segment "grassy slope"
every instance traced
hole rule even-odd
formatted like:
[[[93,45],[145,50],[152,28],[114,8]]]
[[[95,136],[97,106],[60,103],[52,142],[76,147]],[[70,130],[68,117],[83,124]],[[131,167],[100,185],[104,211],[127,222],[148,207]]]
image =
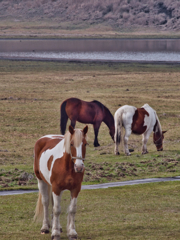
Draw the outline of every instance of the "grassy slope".
[[[171,182],[165,183],[147,184],[97,190],[85,190],[81,191],[78,201],[78,205],[76,217],[76,229],[78,233],[79,239],[83,240],[88,239],[97,240],[120,239],[147,239],[151,240],[162,239],[172,239],[170,240],[180,239],[179,224],[179,209],[180,187],[179,182]],[[32,222],[33,214],[37,197],[37,194],[28,194],[12,196],[4,196],[0,198],[0,220],[1,224],[0,229],[0,238],[4,240],[18,240],[25,239],[29,240],[34,239],[50,239],[50,235],[40,235],[41,223],[36,224]],[[61,215],[60,219],[63,230],[61,239],[67,239],[66,232],[66,212],[69,202],[69,192],[64,192],[61,203]]]
[[[108,133],[108,129],[104,123],[101,126],[99,134],[99,141],[102,146],[96,149],[93,146],[94,135],[92,125],[89,126],[88,140],[90,144],[87,149],[86,174],[84,180],[86,183],[93,182],[118,181],[138,178],[170,176],[175,176],[179,175],[180,165],[179,128],[180,124],[180,112],[179,108],[180,96],[179,86],[180,76],[180,71],[179,66],[163,65],[149,65],[110,63],[71,63],[20,61],[0,61],[0,87],[1,91],[0,100],[0,133],[1,131],[0,140],[1,144],[0,149],[0,163],[2,169],[0,173],[0,184],[5,187],[4,183],[11,187],[18,185],[18,176],[24,171],[33,173],[33,148],[36,140],[44,134],[59,133],[59,107],[61,102],[65,99],[71,97],[77,97],[89,101],[95,99],[100,101],[108,107],[113,114],[122,105],[128,104],[140,107],[146,102],[157,111],[163,130],[169,130],[165,135],[164,148],[163,152],[157,152],[150,136],[148,143],[149,154],[141,156],[141,136],[137,136],[131,135],[129,142],[129,147],[135,150],[130,158],[124,155],[122,145],[121,147],[121,156],[114,156],[114,145]],[[78,124],[76,126],[82,128],[84,124]],[[36,184],[35,180],[31,181]]]
[[[17,21],[14,19],[5,18],[7,19],[1,19],[0,24],[0,39],[7,38],[68,38],[179,38],[180,34],[179,30],[173,31],[175,30],[166,30],[166,31],[150,27],[148,29],[147,26],[143,27],[122,27],[117,30],[110,26],[105,23],[93,24],[89,24],[83,21],[78,24],[71,21],[69,22],[61,22],[44,19],[45,20],[33,21],[25,21],[27,20],[21,21]]]

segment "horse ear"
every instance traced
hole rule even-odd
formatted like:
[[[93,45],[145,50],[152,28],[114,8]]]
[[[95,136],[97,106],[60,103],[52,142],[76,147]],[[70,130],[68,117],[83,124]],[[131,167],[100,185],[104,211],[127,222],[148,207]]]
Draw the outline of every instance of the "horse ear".
[[[164,134],[168,131],[162,131],[163,135]]]
[[[88,131],[88,125],[85,126],[87,127],[84,127],[83,132],[85,136]]]
[[[69,132],[73,135],[74,133],[74,129],[70,124],[69,128]]]

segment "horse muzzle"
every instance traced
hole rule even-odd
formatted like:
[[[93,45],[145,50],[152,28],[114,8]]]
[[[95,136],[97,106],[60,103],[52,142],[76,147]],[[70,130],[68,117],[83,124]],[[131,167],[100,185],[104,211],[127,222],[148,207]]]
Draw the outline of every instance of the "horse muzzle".
[[[75,172],[80,173],[82,173],[84,170],[85,169],[83,161],[79,160],[76,160],[75,164],[74,162],[74,166]]]
[[[74,167],[76,173],[82,173],[84,170],[84,165],[82,166],[76,166],[76,163]]]
[[[156,151],[163,151],[163,148],[161,148]]]

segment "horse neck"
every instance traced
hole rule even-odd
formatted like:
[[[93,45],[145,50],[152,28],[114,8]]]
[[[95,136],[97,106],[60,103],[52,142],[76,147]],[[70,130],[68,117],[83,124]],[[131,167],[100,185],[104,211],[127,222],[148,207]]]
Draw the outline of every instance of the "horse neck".
[[[103,121],[108,127],[110,130],[113,126],[114,128],[114,120],[113,116],[110,112],[105,106],[104,109],[104,116]]]
[[[70,154],[66,152],[65,151],[65,156],[64,161],[65,159],[65,165],[67,169],[74,169],[74,164],[71,158],[71,154]]]

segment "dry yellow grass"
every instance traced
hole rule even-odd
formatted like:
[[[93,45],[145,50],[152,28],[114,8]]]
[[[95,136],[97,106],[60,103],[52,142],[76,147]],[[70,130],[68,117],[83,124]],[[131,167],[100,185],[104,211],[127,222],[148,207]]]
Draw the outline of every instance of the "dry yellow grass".
[[[110,63],[71,63],[20,61],[0,61],[0,116],[0,140],[1,144],[0,149],[0,164],[5,169],[15,168],[14,166],[32,171],[33,157],[33,148],[37,139],[43,135],[60,133],[59,126],[60,113],[59,112],[59,107],[62,101],[70,97],[77,97],[87,101],[98,100],[108,107],[113,115],[120,105],[130,104],[139,107],[147,103],[157,111],[163,130],[169,130],[165,135],[164,150],[161,154],[157,152],[151,136],[148,142],[149,155],[141,156],[141,136],[131,135],[128,146],[136,151],[129,158],[125,156],[121,146],[121,156],[114,156],[114,145],[109,135],[107,126],[103,123],[100,128],[99,136],[99,140],[101,147],[95,150],[93,146],[94,135],[92,125],[89,126],[88,140],[90,144],[87,150],[87,159],[92,162],[99,163],[106,161],[110,163],[123,162],[122,161],[139,163],[145,160],[151,160],[156,157],[161,161],[167,158],[180,159],[180,106],[180,70],[179,66],[162,65],[149,65]],[[153,176],[179,175],[179,167],[173,172],[153,172],[147,169],[147,171],[139,173],[137,177]],[[77,123],[77,127],[83,127],[83,124]]]

